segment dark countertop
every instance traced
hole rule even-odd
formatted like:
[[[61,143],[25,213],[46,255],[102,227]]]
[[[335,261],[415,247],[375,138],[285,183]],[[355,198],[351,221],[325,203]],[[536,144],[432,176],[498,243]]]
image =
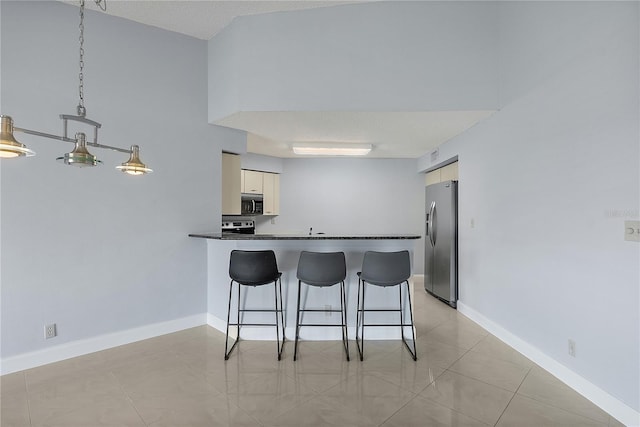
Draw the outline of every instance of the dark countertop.
[[[401,234],[395,235],[377,235],[373,234],[369,235],[341,235],[319,234],[308,235],[300,234],[253,234],[201,233],[193,233],[188,235],[191,237],[221,240],[241,240],[245,241],[260,240],[392,240],[415,239],[420,239],[422,236],[416,235]]]

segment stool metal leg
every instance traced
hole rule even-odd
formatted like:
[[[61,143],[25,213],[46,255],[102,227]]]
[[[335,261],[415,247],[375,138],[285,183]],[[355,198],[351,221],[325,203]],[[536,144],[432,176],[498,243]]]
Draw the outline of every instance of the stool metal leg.
[[[286,340],[285,329],[285,320],[283,302],[282,291],[281,278],[278,278],[278,285],[280,297],[280,315],[281,319],[282,341],[282,347],[280,350],[280,354],[281,354],[284,347],[284,344]]]
[[[403,342],[407,348],[413,359],[415,362],[417,359],[417,353],[415,335],[415,330],[412,311],[410,292],[409,282],[405,281],[406,284],[407,294],[409,304],[410,322],[410,326],[412,331],[413,347],[413,351],[409,346],[404,335],[404,325],[405,327],[404,318],[404,308],[402,304],[402,285],[399,286],[400,294],[401,323],[401,334]]]
[[[281,360],[281,356],[284,345],[285,336],[283,312],[282,309],[282,297],[281,288],[280,281],[279,279],[274,282],[275,308],[275,321],[277,342],[278,360]],[[280,324],[282,327],[282,342],[280,339]],[[278,318],[278,314],[280,314],[280,319]]]
[[[239,320],[239,304],[238,306],[238,318],[237,335],[234,343],[230,349],[228,349],[229,333],[229,323],[230,319],[231,305],[233,289],[233,280],[231,280],[230,285],[228,307],[228,311],[226,331],[225,352],[224,360],[228,360],[230,354],[235,347],[239,340],[240,331]],[[240,291],[240,284],[238,284],[238,295]],[[239,298],[237,302],[239,303]]]
[[[365,317],[364,302],[365,286],[366,282],[363,280],[359,280],[358,292],[357,311],[356,338],[356,342],[358,349],[360,360],[363,361],[364,347],[364,315]]]
[[[300,311],[301,289],[301,282],[302,281],[298,280],[298,293],[297,298],[296,321],[295,340],[294,349],[294,353],[293,360],[296,361],[297,359],[298,342],[299,338],[300,320]]]
[[[345,285],[343,280],[340,285],[341,297],[341,305],[342,331],[343,343],[346,355],[347,361],[350,361],[350,357],[348,344],[347,323],[347,314],[345,309],[346,305]]]

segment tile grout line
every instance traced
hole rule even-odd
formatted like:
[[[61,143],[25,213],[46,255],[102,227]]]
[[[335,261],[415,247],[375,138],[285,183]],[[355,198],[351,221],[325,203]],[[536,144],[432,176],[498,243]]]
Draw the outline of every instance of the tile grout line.
[[[26,396],[27,404],[27,408],[29,419],[29,426],[33,426],[32,416],[31,411],[31,406],[30,402],[28,385],[26,375],[26,371],[23,371],[22,374],[24,382]]]
[[[469,376],[452,370],[450,368],[468,354],[473,351],[474,346],[475,347],[489,335],[488,334],[466,351],[457,359],[446,368],[445,372],[448,372],[463,376],[470,379],[481,382],[481,383],[501,389],[510,392],[512,391],[503,388]],[[513,393],[508,403],[496,421],[493,425],[495,426],[498,422],[515,396],[516,392],[511,392]],[[474,417],[470,415],[462,414],[481,422],[485,422],[478,420]],[[525,376],[518,387],[519,388],[529,372]],[[449,408],[457,413],[453,408]]]
[[[472,415],[466,414],[454,408],[451,408],[441,403],[430,398],[425,396],[423,398],[428,400],[433,403],[437,404],[454,412],[479,422],[485,425],[490,425]],[[438,378],[448,372],[463,376],[463,375],[453,371],[446,369],[443,373],[438,376]],[[427,388],[436,382],[437,378],[427,387]],[[477,379],[465,376],[467,378],[476,380]]]
[[[410,392],[414,395],[407,403],[403,405],[396,411],[384,420],[378,427],[381,427],[394,416],[412,402],[417,399],[426,399],[433,403],[443,407],[451,410],[457,413],[461,412],[456,411],[426,397],[421,396],[421,393],[434,383],[435,383],[438,378],[448,371],[445,369],[441,374],[435,377],[423,388],[417,392],[405,389],[403,390]],[[393,384],[397,387],[401,388],[403,387]],[[382,380],[384,380],[384,378],[377,377]],[[375,372],[373,375],[375,376]],[[462,415],[466,415],[461,413]]]
[[[115,374],[111,369],[109,369],[109,373],[113,378],[116,382],[122,393],[126,399],[128,401],[129,401],[134,410],[142,422],[145,427],[149,426],[140,413],[137,407],[133,401],[133,400],[126,391],[124,387],[121,382]]]
[[[494,424],[494,427],[498,424],[500,420],[509,407],[509,406],[517,394],[518,390],[519,390],[526,379],[529,375],[531,371],[532,367],[530,367],[526,374],[518,386],[516,390],[513,394],[511,398],[498,418]]]
[[[595,422],[601,423],[602,421],[582,413],[577,412],[568,408],[559,406],[551,402],[541,400],[533,396],[523,394],[519,396],[521,396],[534,401],[540,404],[548,406],[582,418],[585,418]],[[609,419],[607,422],[607,426],[610,423],[612,416],[608,413],[600,408],[596,405],[589,401],[592,405],[608,415]],[[580,395],[578,396],[582,398],[587,399]]]
[[[394,412],[388,417],[381,422],[377,427],[381,427],[394,416],[412,402],[417,398],[419,397],[419,393],[414,393],[414,396],[403,405]]]

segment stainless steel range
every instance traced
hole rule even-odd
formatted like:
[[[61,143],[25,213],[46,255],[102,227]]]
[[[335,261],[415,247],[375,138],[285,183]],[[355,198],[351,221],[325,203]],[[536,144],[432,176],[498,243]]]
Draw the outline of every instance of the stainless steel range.
[[[255,222],[252,220],[247,220],[231,221],[223,220],[221,229],[223,234],[255,234]]]

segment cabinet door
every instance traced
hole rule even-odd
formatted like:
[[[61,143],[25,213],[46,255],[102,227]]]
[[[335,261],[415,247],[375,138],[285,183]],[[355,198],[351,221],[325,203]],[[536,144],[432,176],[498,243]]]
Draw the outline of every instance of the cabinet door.
[[[458,162],[454,162],[440,169],[441,173],[441,182],[447,181],[450,180],[458,180]]]
[[[426,174],[426,178],[425,185],[428,186],[437,183],[441,182],[441,169],[437,169],[435,170],[430,172]]]
[[[263,200],[264,204],[263,213],[265,215],[279,215],[279,174],[269,173],[263,173],[263,184],[264,196]]]
[[[263,194],[263,172],[254,171],[250,170],[244,170],[244,188],[242,192],[252,194]]]
[[[274,199],[273,197],[274,203],[273,202],[274,206],[273,205],[274,211],[274,215],[279,215],[280,211],[280,175],[278,174],[274,174]]]
[[[223,215],[240,215],[241,211],[241,169],[240,156],[226,153],[222,153],[222,212]]]
[[[426,176],[425,185],[428,186],[433,184],[451,180],[458,180],[458,161],[455,162],[438,169],[432,171],[427,173]]]

